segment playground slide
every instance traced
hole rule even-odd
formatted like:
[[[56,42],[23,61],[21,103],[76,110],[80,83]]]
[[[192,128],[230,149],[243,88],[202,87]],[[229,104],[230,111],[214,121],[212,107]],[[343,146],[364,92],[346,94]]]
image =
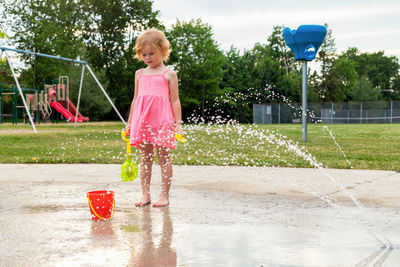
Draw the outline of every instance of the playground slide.
[[[76,116],[76,108],[75,106],[69,98],[67,98],[67,101],[69,105],[69,110],[74,117]],[[89,121],[89,117],[87,117],[83,116],[79,111],[78,113],[78,118],[81,118],[83,122],[87,122]]]
[[[64,116],[64,118],[70,121],[74,122],[75,120],[75,116],[74,116],[58,102],[51,102],[50,105],[52,107],[55,109]],[[82,119],[80,118],[78,118],[77,122],[82,122]]]

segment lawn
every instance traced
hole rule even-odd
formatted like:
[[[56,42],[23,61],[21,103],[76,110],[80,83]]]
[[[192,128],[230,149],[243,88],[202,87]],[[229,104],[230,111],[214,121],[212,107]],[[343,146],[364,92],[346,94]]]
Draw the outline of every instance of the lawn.
[[[400,144],[399,140],[400,124],[333,124],[329,125],[315,124],[310,124],[308,128],[308,143],[301,142],[301,124],[247,125],[243,124],[225,125],[189,124],[184,126],[185,136],[189,141],[184,144],[178,144],[177,149],[173,151],[173,158],[174,164],[185,165],[225,165],[258,166],[312,167],[319,165],[330,168],[345,168],[387,170],[400,171]],[[20,124],[16,126],[5,124],[0,125],[0,163],[112,163],[121,164],[125,158],[125,143],[121,138],[120,132],[123,128],[123,124],[118,122],[83,123],[76,128],[71,124],[43,124],[37,125],[38,133],[34,134],[30,125]],[[135,160],[139,161],[137,149],[133,149]]]

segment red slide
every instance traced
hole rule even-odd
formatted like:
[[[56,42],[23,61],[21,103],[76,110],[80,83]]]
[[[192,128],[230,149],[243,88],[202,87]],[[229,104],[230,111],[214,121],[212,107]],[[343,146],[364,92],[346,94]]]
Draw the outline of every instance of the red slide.
[[[67,102],[68,104],[69,110],[74,117],[76,116],[76,110],[77,110],[75,106],[69,98],[67,98]],[[79,111],[78,116],[78,118],[82,119],[83,122],[87,122],[89,121],[89,117],[87,117],[83,116]],[[79,123],[79,120],[78,121]]]
[[[58,112],[62,114],[67,121],[70,121],[75,122],[75,116],[74,116],[58,102],[51,102],[50,105],[52,107],[58,111]],[[78,122],[82,122],[82,119],[78,117],[77,123]]]

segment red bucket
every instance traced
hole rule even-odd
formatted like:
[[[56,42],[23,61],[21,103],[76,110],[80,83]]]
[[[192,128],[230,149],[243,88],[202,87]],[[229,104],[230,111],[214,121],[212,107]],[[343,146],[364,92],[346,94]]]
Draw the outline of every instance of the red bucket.
[[[102,190],[100,191],[92,191],[87,193],[87,196],[91,214],[92,214],[92,220],[109,220],[114,215],[115,211],[115,206],[114,191]]]

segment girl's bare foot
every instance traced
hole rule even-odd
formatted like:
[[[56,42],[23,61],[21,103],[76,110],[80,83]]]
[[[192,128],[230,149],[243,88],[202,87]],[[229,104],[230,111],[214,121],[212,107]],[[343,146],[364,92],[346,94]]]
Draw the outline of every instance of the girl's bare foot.
[[[135,203],[135,206],[140,207],[145,206],[151,203],[151,201],[150,196],[142,196],[141,200],[140,201]]]
[[[160,197],[158,201],[153,204],[153,207],[165,207],[169,205],[169,199],[168,195],[162,195],[164,194],[160,195]]]

